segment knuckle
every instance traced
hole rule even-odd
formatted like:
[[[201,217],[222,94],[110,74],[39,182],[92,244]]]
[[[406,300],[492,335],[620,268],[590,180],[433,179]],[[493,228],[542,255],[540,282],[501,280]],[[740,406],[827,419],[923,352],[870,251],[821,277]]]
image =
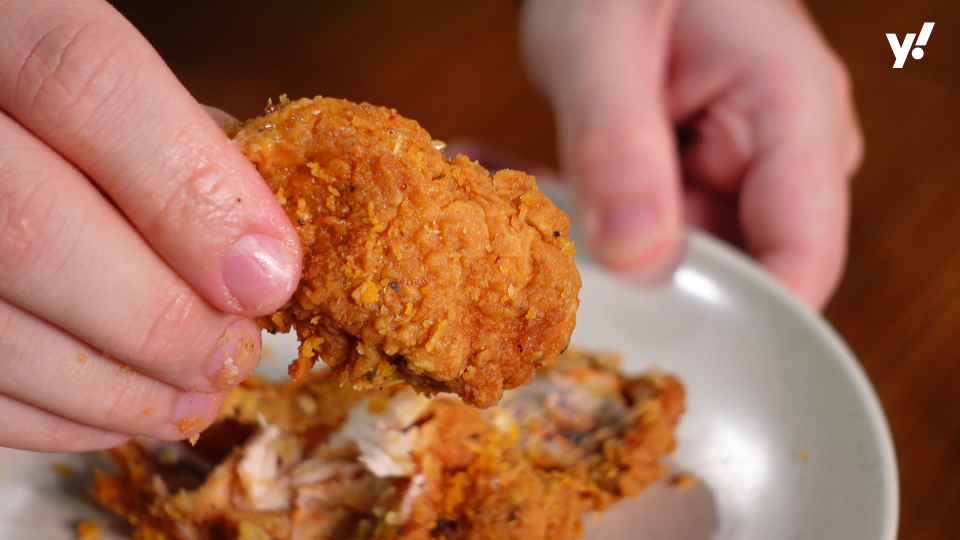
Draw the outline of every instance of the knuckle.
[[[41,183],[0,182],[0,296],[16,285],[34,268],[42,253],[49,221],[53,208],[48,198],[42,195]]]
[[[841,91],[846,95],[850,94],[852,89],[851,78],[848,68],[842,58],[835,52],[830,49],[827,64],[829,68],[832,82]]]
[[[140,412],[138,406],[142,401],[142,395],[136,388],[129,385],[120,385],[116,389],[111,398],[107,401],[102,403],[102,425],[110,427],[107,428],[126,432],[130,429],[122,429],[122,426],[129,426],[132,422],[132,417]]]
[[[839,55],[831,51],[827,62],[829,73],[828,80],[838,100],[842,113],[840,117],[843,126],[840,134],[841,138],[839,148],[841,152],[841,161],[846,173],[851,174],[857,169],[862,161],[865,143],[857,118],[852,79],[848,67]]]
[[[117,386],[110,398],[100,404],[100,416],[97,424],[101,429],[105,429],[119,433],[152,437],[157,437],[165,432],[166,419],[162,407],[157,407],[149,404],[161,401],[156,399],[158,393],[163,394],[156,386],[151,387],[140,384],[126,384]]]
[[[587,174],[601,169],[614,156],[629,155],[643,150],[644,141],[637,131],[619,122],[614,124],[605,126],[588,126],[578,132],[574,138],[572,151],[573,165],[579,170]]]
[[[0,381],[12,381],[18,368],[22,364],[22,359],[17,342],[21,335],[15,323],[16,316],[16,312],[0,300],[0,360]]]
[[[860,167],[863,161],[865,152],[865,140],[862,132],[855,119],[850,129],[850,134],[847,140],[847,149],[845,159],[845,164],[848,174],[854,174]]]
[[[21,386],[21,382],[42,372],[42,360],[48,357],[48,353],[38,352],[37,343],[44,343],[56,338],[57,330],[16,306],[0,299],[0,382],[0,386],[7,390]]]
[[[810,75],[815,75],[821,86],[824,90],[831,93],[836,96],[842,101],[852,101],[852,80],[847,66],[841,57],[834,51],[828,47],[824,46],[819,62],[812,64],[817,66],[815,72]]]
[[[645,184],[659,184],[661,179],[670,178],[674,172],[670,167],[674,149],[666,145],[659,129],[647,129],[649,122],[625,117],[602,125],[588,126],[576,133],[568,152],[569,164],[578,178],[584,183],[584,187],[597,196],[608,197],[618,196],[638,189]]]
[[[113,22],[102,20],[76,20],[57,14],[48,14],[31,27],[32,37],[26,40],[26,45],[21,51],[12,90],[15,102],[28,117],[41,119],[46,123],[59,128],[63,123],[63,110],[68,108],[92,118],[98,108],[111,101],[120,81],[129,74],[114,61],[123,50],[126,32],[120,32]]]
[[[846,108],[853,109],[853,88],[852,79],[845,63],[837,56],[834,53],[828,63],[830,85],[834,93]]]
[[[233,215],[238,209],[237,199],[243,200],[244,196],[237,193],[237,187],[226,181],[226,174],[216,164],[205,164],[201,161],[199,165],[185,165],[186,170],[184,175],[171,175],[173,179],[166,189],[167,193],[160,203],[149,223],[149,228],[158,236],[183,240],[192,238],[203,239],[197,235],[198,227],[202,222],[208,230],[210,226],[218,227],[235,221]]]
[[[191,329],[199,327],[205,310],[202,301],[191,290],[181,290],[172,296],[154,320],[142,341],[138,356],[139,364],[151,371],[166,374],[180,373],[191,368],[192,364],[187,345],[188,336],[192,335]]]

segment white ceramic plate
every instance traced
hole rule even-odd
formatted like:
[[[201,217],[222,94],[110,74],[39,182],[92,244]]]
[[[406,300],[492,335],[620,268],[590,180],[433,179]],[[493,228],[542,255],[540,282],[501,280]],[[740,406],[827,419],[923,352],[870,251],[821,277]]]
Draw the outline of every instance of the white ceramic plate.
[[[688,411],[678,430],[678,449],[669,460],[675,471],[692,473],[699,482],[683,490],[664,482],[606,513],[601,521],[588,525],[588,537],[599,539],[769,540],[773,539],[862,540],[895,540],[900,499],[894,451],[886,420],[872,388],[852,353],[821,317],[812,314],[749,260],[706,235],[691,235],[685,260],[668,285],[643,293],[630,289],[591,266],[581,265],[585,279],[574,342],[588,346],[612,348],[624,352],[626,368],[638,370],[651,363],[682,377],[688,392]]]
[[[605,512],[599,519],[587,518],[587,539],[767,540],[781,539],[842,540],[895,540],[898,516],[898,485],[893,447],[883,412],[862,370],[846,346],[820,317],[809,312],[752,262],[705,235],[694,233],[689,238],[685,259],[670,283],[653,289],[635,290],[587,262],[579,264],[584,279],[574,344],[623,352],[625,369],[638,372],[651,364],[679,375],[688,391],[688,411],[679,427],[677,451],[668,459],[673,473],[691,473],[697,481],[684,489],[665,481]],[[108,524],[109,518],[86,501],[84,495],[93,456],[43,455],[0,448],[0,540],[71,540],[73,523],[84,516]],[[294,344],[266,335],[264,369],[278,373],[296,355]],[[54,462],[69,464],[78,472],[67,478],[52,471]],[[123,537],[108,531],[107,539]]]

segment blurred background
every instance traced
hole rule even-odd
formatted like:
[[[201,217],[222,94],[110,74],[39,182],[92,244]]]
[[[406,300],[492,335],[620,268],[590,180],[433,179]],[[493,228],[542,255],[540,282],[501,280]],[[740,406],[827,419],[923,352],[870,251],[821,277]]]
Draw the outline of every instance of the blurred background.
[[[876,387],[890,421],[899,459],[902,502],[900,538],[915,540],[960,538],[960,2],[953,0],[892,1],[813,0],[806,3],[851,72],[867,144],[866,161],[853,183],[853,213],[849,261],[845,279],[824,314],[855,351]],[[170,0],[162,2],[111,0],[114,5],[142,31],[198,100],[223,109],[242,119],[260,114],[268,97],[334,96],[388,106],[417,121],[438,139],[466,138],[499,147],[535,167],[556,167],[553,124],[548,103],[527,80],[518,53],[516,1],[512,0],[275,0],[268,2],[213,0]],[[903,69],[892,69],[893,54],[884,34],[918,32],[925,21],[937,23],[921,60],[908,59]]]

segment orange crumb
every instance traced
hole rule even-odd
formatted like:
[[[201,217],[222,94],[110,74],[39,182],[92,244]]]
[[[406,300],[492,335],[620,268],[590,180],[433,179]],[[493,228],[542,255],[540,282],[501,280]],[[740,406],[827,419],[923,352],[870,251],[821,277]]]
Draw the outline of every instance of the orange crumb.
[[[697,482],[697,478],[693,475],[688,473],[681,473],[672,477],[670,481],[673,485],[679,488],[687,488],[693,485]]]
[[[238,349],[240,357],[248,357],[252,355],[254,351],[254,344],[252,336],[247,332],[242,332]]]
[[[117,371],[117,376],[121,376],[125,374],[130,371],[131,371],[132,368],[128,365],[124,365]]]
[[[203,417],[193,417],[185,419],[178,422],[177,426],[181,434],[185,435],[190,432],[194,431],[198,428],[203,425],[204,421]]]
[[[86,362],[87,361],[87,357],[85,353],[82,352],[78,354],[77,361],[82,364]]]
[[[257,360],[254,358],[255,346],[252,336],[247,332],[241,332],[235,355],[231,355],[230,350],[224,351],[224,363],[219,373],[215,382],[216,386],[221,389],[226,389],[235,385],[239,380],[241,370],[246,369],[251,363]],[[232,334],[232,330],[228,330],[228,334]]]
[[[148,416],[152,415],[155,410],[156,409],[152,406],[144,410],[142,413],[143,416]]]
[[[216,343],[216,347],[221,347],[226,344],[233,340],[235,334],[232,329],[228,328],[222,336],[218,340]]]
[[[807,449],[802,449],[799,454],[797,458],[797,462],[801,464],[805,463],[808,460],[809,456],[809,450]]]
[[[54,462],[51,466],[54,472],[59,475],[65,477],[69,477],[73,475],[75,471],[72,467],[64,463],[60,462]]]
[[[240,372],[233,357],[227,356],[221,369],[217,376],[215,383],[218,388],[226,389],[234,385],[237,381]]]
[[[83,520],[77,524],[76,528],[77,536],[77,540],[100,540],[101,535],[99,526],[97,522],[90,520]]]

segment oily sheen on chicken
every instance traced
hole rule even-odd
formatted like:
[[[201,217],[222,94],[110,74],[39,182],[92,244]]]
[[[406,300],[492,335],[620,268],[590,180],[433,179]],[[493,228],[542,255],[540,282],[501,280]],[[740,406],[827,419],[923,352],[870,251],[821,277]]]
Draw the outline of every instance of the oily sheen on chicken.
[[[274,315],[260,319],[266,329],[285,332],[294,327],[301,342],[299,357],[289,368],[293,379],[305,375],[320,358],[329,365],[340,382],[368,388],[403,382],[425,392],[451,391],[477,407],[496,405],[505,389],[529,383],[537,370],[549,367],[567,346],[574,326],[580,279],[573,260],[575,250],[568,236],[569,218],[538,190],[533,176],[504,169],[493,174],[463,155],[448,160],[423,127],[390,109],[329,98],[282,100],[263,116],[228,128],[228,133],[269,184],[299,232],[305,253],[302,279],[292,300]]]

